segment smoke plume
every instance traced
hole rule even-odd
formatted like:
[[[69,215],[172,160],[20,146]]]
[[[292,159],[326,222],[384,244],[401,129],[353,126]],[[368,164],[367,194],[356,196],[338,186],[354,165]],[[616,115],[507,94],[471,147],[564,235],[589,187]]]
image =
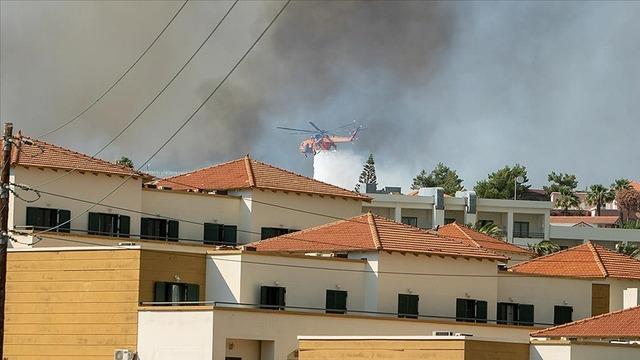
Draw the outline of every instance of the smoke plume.
[[[458,171],[468,188],[493,169],[517,162],[526,165],[534,185],[542,185],[551,170],[576,173],[581,187],[596,182],[607,184],[617,177],[640,179],[638,148],[640,101],[640,41],[640,2],[608,2],[604,3],[365,1],[294,1],[245,61],[196,118],[151,165],[152,169],[185,170],[250,154],[260,160],[310,175],[314,164],[296,152],[302,138],[277,130],[275,126],[306,127],[309,120],[327,129],[354,121],[367,127],[355,145],[339,146],[338,152],[349,149],[344,158],[358,158],[358,174],[364,158],[373,152],[381,185],[401,185],[406,190],[412,177],[422,168],[430,170],[439,160]],[[2,2],[0,43],[0,118],[33,135],[57,126],[95,98],[131,62],[176,11],[179,2]],[[125,154],[140,163],[178,126],[220,80],[283,3],[275,2],[240,2],[227,21],[171,89],[103,156],[110,160]],[[49,140],[86,152],[93,152],[129,120],[177,70],[231,4],[227,2],[191,2],[159,43],[116,90],[82,119]]]

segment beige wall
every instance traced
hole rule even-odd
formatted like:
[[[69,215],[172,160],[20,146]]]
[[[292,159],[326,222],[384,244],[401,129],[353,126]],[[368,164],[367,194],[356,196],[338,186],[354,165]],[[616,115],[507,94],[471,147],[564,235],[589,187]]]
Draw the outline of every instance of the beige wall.
[[[332,222],[339,219],[348,218],[361,214],[362,204],[360,200],[347,199],[338,197],[311,195],[288,192],[264,190],[252,190],[249,197],[245,201],[250,208],[250,223],[247,223],[249,229],[254,234],[238,233],[239,241],[243,243],[251,242],[260,240],[261,227],[278,227],[294,229],[303,229]],[[290,210],[265,204],[272,204],[297,210]],[[310,213],[299,212],[298,210],[306,211]]]
[[[243,200],[238,197],[184,192],[180,191],[167,191],[152,189],[142,189],[142,211],[150,213],[157,213],[167,217],[189,220],[193,222],[202,223],[206,222],[230,225],[237,225],[240,230],[245,225],[240,223],[240,207]],[[202,241],[204,234],[204,225],[196,224],[181,221],[179,225],[179,238],[189,240]]]
[[[70,174],[63,179],[41,187],[36,186],[61,176],[66,173],[60,170],[56,171],[49,169],[39,169],[34,167],[26,168],[18,166],[12,169],[15,182],[27,184],[40,190],[90,201],[98,201],[122,182],[125,177],[114,175],[96,174],[87,172],[83,173],[78,172]],[[131,179],[103,202],[104,206],[96,206],[90,212],[101,212],[126,215],[131,217],[131,234],[138,234],[140,227],[139,214],[110,208],[109,205],[140,211],[142,201],[141,188],[142,184],[140,179]],[[89,208],[91,204],[43,194],[38,201],[28,204],[20,200],[16,200],[12,194],[10,200],[10,207],[9,228],[16,226],[24,226],[26,222],[26,206],[64,209],[70,210],[72,219]],[[86,231],[88,227],[88,213],[71,222],[71,228]],[[34,193],[16,190],[21,196],[27,199],[34,199]]]
[[[199,285],[199,300],[203,302],[206,298],[205,269],[205,254],[168,253],[170,252],[150,250],[142,250],[140,257],[140,288],[139,301],[144,302],[154,301],[155,283],[159,281],[164,282],[179,282]]]
[[[522,328],[439,321],[427,321],[408,319],[365,317],[344,315],[306,314],[291,312],[259,310],[225,309],[212,310],[213,316],[210,325],[213,329],[213,360],[224,360],[227,351],[223,345],[230,339],[258,340],[274,342],[271,354],[263,350],[264,359],[286,359],[294,353],[298,347],[297,336],[349,336],[367,336],[380,335],[383,328],[384,335],[393,336],[429,335],[436,330],[443,330],[475,335],[475,337],[496,338],[506,341],[528,342],[530,328]],[[141,338],[139,347],[141,360],[170,360],[174,359],[167,356],[147,357],[147,349],[152,349],[154,341],[163,342],[162,337],[155,341],[153,335],[190,322],[194,322],[194,315],[204,319],[206,312],[164,311],[159,309],[143,308],[139,313],[139,331]],[[200,337],[196,337],[190,342],[175,343],[175,347],[196,348],[202,346]]]
[[[640,280],[596,279],[587,279],[552,277],[514,275],[501,272],[498,283],[498,301],[505,302],[511,302],[534,305],[534,322],[553,324],[555,305],[567,305],[573,307],[573,320],[591,317],[591,298],[592,284],[610,284],[610,311],[622,309],[623,289],[640,286]]]

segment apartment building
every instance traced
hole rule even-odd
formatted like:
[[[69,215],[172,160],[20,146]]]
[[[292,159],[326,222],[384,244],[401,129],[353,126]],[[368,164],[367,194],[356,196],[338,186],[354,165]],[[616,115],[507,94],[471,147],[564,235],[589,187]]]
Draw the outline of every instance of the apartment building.
[[[38,140],[32,145],[25,144],[13,149],[11,163],[11,182],[29,186],[39,193],[15,187],[17,196],[10,196],[9,229],[25,232],[46,229],[62,224],[57,231],[129,238],[233,245],[247,243],[359,214],[362,202],[368,202],[370,198],[338,187],[320,182],[252,159],[248,156],[226,163],[155,181],[149,175]],[[28,246],[29,236],[20,241],[11,246]],[[92,205],[114,190],[99,206]]]
[[[550,211],[552,207],[550,202],[523,200],[484,199],[477,198],[474,191],[465,191],[457,192],[455,196],[445,195],[442,188],[423,188],[409,194],[376,192],[366,194],[374,199],[368,204],[363,204],[363,211],[367,211],[414,226],[427,229],[433,228],[454,222],[461,224],[469,225],[493,223],[501,228],[507,242],[523,245],[537,242],[544,239],[549,239],[549,221]]]

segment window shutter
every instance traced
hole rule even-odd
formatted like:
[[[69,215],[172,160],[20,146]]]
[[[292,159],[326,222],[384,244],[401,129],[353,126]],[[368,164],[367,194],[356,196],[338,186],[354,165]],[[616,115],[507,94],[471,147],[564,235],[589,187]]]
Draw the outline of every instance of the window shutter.
[[[223,239],[222,239],[225,244],[229,244],[234,245],[237,243],[237,226],[233,225],[224,225],[223,228]]]
[[[418,313],[418,309],[419,297],[418,295],[408,295],[407,298],[407,313],[413,315],[417,317]]]
[[[99,227],[99,218],[100,214],[98,213],[94,213],[90,212],[89,215],[88,228],[89,234],[93,233],[95,234],[100,232]]]
[[[145,237],[149,235],[149,222],[147,218],[141,218],[140,234],[142,239],[147,238]]]
[[[186,301],[199,301],[199,285],[197,284],[187,284],[186,287]]]
[[[555,306],[554,309],[554,325],[559,325],[573,321],[572,320],[572,316],[573,308],[569,306]]]
[[[118,225],[118,232],[120,237],[129,237],[130,231],[130,217],[125,215],[121,215],[119,216]]]
[[[269,305],[269,301],[268,297],[269,293],[269,287],[267,286],[261,286],[260,300],[260,304],[263,305]]]
[[[520,304],[518,307],[518,317],[519,323],[520,325],[524,325],[533,326],[534,322],[534,305],[526,304]]]
[[[497,319],[497,324],[507,324],[507,314],[506,316],[507,310],[507,304],[498,302],[500,303],[497,303],[497,313],[496,311]]]
[[[407,314],[408,305],[407,302],[407,297],[403,294],[398,294],[398,315],[402,317],[403,316]]]
[[[487,301],[479,300],[476,303],[476,322],[482,323],[486,323],[487,317]]]
[[[31,207],[27,207],[26,226],[37,226],[37,218],[38,208]]]
[[[337,291],[336,294],[335,305],[336,309],[340,309],[341,310],[346,311],[347,307],[347,291]]]
[[[456,298],[456,320],[459,321],[465,321],[466,315],[466,301],[467,300],[458,298],[457,300]]]
[[[58,228],[58,232],[66,232],[66,233],[70,232],[70,226],[71,212],[68,210],[59,209],[61,210],[58,210],[58,218],[57,225],[63,224]]]
[[[166,283],[164,282],[155,282],[155,286],[154,299],[155,302],[163,302],[167,301],[166,294]]]
[[[283,307],[280,309],[283,310],[284,310],[285,302],[285,297],[286,289],[283,287],[279,287],[277,288],[278,300],[278,305]]]
[[[220,240],[219,236],[220,234],[220,226],[219,224],[209,223],[205,223],[204,226],[204,243],[207,244],[215,244],[213,245],[219,244]]]
[[[261,238],[262,240],[270,238],[275,236],[276,235],[274,229],[272,228],[268,228],[265,227],[261,228]]]
[[[179,222],[174,220],[168,220],[168,227],[167,236],[170,241],[178,241],[179,235]]]
[[[325,305],[326,310],[332,310],[337,308],[336,305],[336,291],[332,290],[326,290],[326,307]]]

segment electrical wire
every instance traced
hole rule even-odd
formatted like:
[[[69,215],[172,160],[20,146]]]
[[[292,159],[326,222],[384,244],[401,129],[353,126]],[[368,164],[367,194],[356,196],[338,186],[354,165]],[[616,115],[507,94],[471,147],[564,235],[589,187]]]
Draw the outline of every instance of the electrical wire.
[[[72,123],[82,116],[92,108],[108,94],[112,89],[116,87],[119,82],[136,66],[155,44],[177,17],[189,1],[190,0],[185,0],[176,12],[153,40],[144,50],[140,55],[126,70],[115,82],[104,91],[101,95],[75,116],[69,120],[55,128],[52,129],[36,137],[39,138],[43,138],[56,132],[64,128]]]
[[[138,167],[137,171],[139,171],[148,163],[174,139],[184,127],[186,127],[193,118],[215,94],[247,56],[265,34],[269,30],[291,1],[292,0],[287,0],[285,3],[268,24],[252,44],[244,53],[226,75],[186,120],[173,132],[153,154]],[[124,180],[91,206],[76,216],[62,223],[48,229],[33,234],[36,235],[55,230],[65,225],[89,212],[90,210],[99,205],[123,186],[123,185],[136,174],[129,174]]]
[[[119,138],[142,116],[171,85],[191,62],[200,51],[214,34],[228,16],[239,0],[235,0],[209,33],[207,37],[202,41],[198,47],[187,60],[170,79],[142,109],[130,122],[96,152],[90,158],[95,158],[110,146]],[[36,186],[41,187],[56,182],[80,169],[76,167],[59,176]]]

